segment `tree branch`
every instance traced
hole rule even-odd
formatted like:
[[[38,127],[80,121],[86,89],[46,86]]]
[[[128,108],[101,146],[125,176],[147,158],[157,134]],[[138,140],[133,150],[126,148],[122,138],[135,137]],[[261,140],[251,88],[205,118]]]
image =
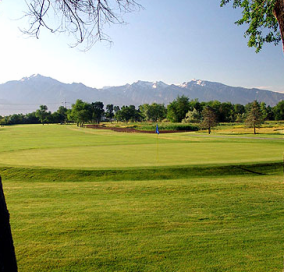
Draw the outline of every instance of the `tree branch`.
[[[143,7],[134,0],[26,0],[28,7],[28,12],[24,15],[29,18],[29,28],[21,31],[26,34],[39,38],[41,28],[47,29],[53,33],[56,32],[64,32],[72,35],[75,41],[74,46],[84,43],[86,48],[87,49],[91,48],[95,42],[104,40],[111,41],[109,37],[104,33],[103,29],[106,24],[123,24],[122,14],[140,10]]]

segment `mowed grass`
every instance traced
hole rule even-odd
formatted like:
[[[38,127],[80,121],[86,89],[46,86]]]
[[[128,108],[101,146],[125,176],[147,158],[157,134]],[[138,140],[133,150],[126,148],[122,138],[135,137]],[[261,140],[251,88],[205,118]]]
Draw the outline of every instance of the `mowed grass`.
[[[0,158],[0,165],[5,166],[34,167],[81,169],[106,169],[140,167],[150,167],[165,166],[231,164],[257,162],[280,162],[283,158],[284,142],[281,135],[277,138],[270,139],[249,137],[243,138],[237,138],[207,137],[194,133],[160,134],[159,136],[151,134],[127,134],[101,130],[79,129],[74,126],[46,125],[33,125],[29,126],[18,126],[1,129]]]
[[[284,219],[284,192],[283,177],[278,175],[268,175],[260,176],[251,174],[246,176],[228,177],[192,178],[173,180],[106,182],[37,182],[21,181],[15,182],[5,181],[4,186],[11,217],[11,222],[19,268],[19,271],[225,271],[282,271],[283,265],[284,241],[283,229]]]
[[[0,169],[10,215],[19,271],[209,271],[282,271],[284,250],[284,181],[282,165],[283,155],[283,136],[250,137],[208,137],[197,133],[160,134],[158,140],[156,135],[119,133],[81,129],[72,126],[48,125],[42,126],[15,126],[0,129]],[[93,156],[87,155],[85,150],[92,150]]]

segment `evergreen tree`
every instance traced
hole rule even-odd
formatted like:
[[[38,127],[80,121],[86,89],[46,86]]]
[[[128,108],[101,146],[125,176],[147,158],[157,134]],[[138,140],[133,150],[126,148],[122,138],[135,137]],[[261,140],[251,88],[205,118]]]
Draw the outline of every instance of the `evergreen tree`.
[[[251,105],[251,107],[249,112],[245,121],[246,126],[252,128],[254,128],[254,134],[256,134],[256,128],[260,128],[261,124],[264,122],[263,119],[263,115],[261,111],[259,103],[255,100]]]

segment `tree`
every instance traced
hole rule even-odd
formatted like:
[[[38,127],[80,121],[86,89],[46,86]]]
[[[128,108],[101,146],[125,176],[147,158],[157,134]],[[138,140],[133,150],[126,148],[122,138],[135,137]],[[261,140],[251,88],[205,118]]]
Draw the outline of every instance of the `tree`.
[[[77,124],[77,126],[83,126],[84,123],[90,121],[92,118],[91,105],[88,103],[81,101],[83,100],[77,99],[75,104],[72,105],[72,109],[70,113],[68,114],[68,118],[76,122]]]
[[[200,121],[201,115],[195,108],[191,111],[188,111],[186,114],[185,118],[181,121],[184,123],[199,123]]]
[[[254,134],[256,134],[256,128],[259,128],[263,122],[263,118],[259,103],[255,100],[251,105],[251,108],[249,112],[245,121],[246,126],[252,128],[254,128]]]
[[[121,15],[135,10],[139,10],[142,7],[134,0],[105,0],[101,1],[89,0],[65,0],[61,1],[55,0],[27,0],[28,10],[25,15],[29,18],[30,26],[22,31],[25,33],[38,38],[40,34],[41,29],[45,28],[52,32],[65,32],[74,36],[75,41],[74,46],[76,46],[81,43],[86,42],[86,49],[90,48],[95,42],[103,40],[109,40],[109,38],[103,31],[104,25],[116,24],[120,24],[124,23],[123,19]],[[59,20],[53,20],[54,17]]]
[[[140,105],[139,108],[140,112],[144,115],[146,120],[156,122],[156,121],[164,119],[166,116],[166,109],[164,105],[165,104],[161,104],[153,103],[151,105],[147,104]]]
[[[68,111],[66,107],[62,106],[60,106],[57,111],[56,113],[58,114],[57,117],[58,117],[58,121],[59,123],[63,123],[67,121],[67,111]]]
[[[202,120],[200,126],[201,128],[208,129],[208,134],[212,133],[211,132],[212,127],[214,127],[218,124],[217,119],[217,117],[212,107],[208,106],[207,106],[203,109],[202,114]]]
[[[282,39],[283,50],[284,52],[284,0],[221,0],[221,6],[223,6],[230,2],[233,2],[233,7],[235,8],[239,7],[243,9],[243,17],[235,23],[238,25],[248,24],[249,26],[245,33],[245,37],[249,37],[248,46],[256,48],[256,52],[259,52],[262,48],[264,43],[274,43],[276,46]]]
[[[170,121],[175,122],[181,122],[183,118],[184,119],[186,114],[190,108],[189,101],[188,97],[184,96],[178,96],[173,102],[168,105],[167,110],[167,117]]]
[[[36,124],[40,123],[39,119],[36,117],[36,113],[34,112],[30,113],[29,113],[25,115],[24,122],[26,124]]]
[[[237,114],[244,114],[245,113],[245,109],[244,105],[239,104],[235,104],[234,107],[234,113]]]
[[[119,110],[120,112],[120,107],[118,106],[114,106],[114,111],[115,115]]]
[[[127,122],[131,120],[132,121],[138,121],[142,120],[142,115],[140,111],[135,109],[135,106],[133,105],[129,105],[131,106],[122,106],[122,108],[118,111],[117,111],[115,116],[116,120],[121,121]]]
[[[284,102],[283,100],[279,102],[273,109],[275,117],[275,120],[284,120]]]
[[[189,101],[189,110],[192,111],[195,109],[196,109],[200,114],[202,110],[202,106],[201,103],[197,100],[199,99],[196,99]]]
[[[118,106],[114,106],[114,117],[117,122],[119,120],[118,117],[120,109],[120,107]]]
[[[267,107],[265,102],[261,102],[260,105],[260,109],[262,114],[263,120],[274,120],[274,114],[272,109],[271,106],[268,105]]]
[[[36,111],[35,115],[40,121],[43,125],[45,125],[43,124],[47,121],[46,119],[48,115],[47,109],[48,111],[48,109],[46,105],[40,105],[40,108]]]
[[[103,102],[98,101],[96,102],[95,102],[91,104],[92,114],[92,120],[93,120],[98,124],[100,123],[102,116],[104,113],[104,106]]]
[[[109,118],[111,121],[114,116],[114,108],[113,104],[108,104],[106,107],[106,114],[105,114],[107,118]]]

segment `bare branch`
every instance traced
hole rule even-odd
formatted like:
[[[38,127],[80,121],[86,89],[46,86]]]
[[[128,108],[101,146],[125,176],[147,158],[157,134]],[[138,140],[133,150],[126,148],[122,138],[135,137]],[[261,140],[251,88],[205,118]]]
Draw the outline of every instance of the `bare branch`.
[[[29,18],[29,28],[22,30],[25,34],[39,38],[41,28],[47,29],[53,33],[56,32],[64,32],[73,35],[75,42],[74,46],[85,43],[86,50],[90,48],[98,41],[106,40],[110,42],[110,38],[103,31],[105,24],[123,24],[123,14],[139,10],[143,7],[134,0],[26,0],[28,10],[25,15],[25,16]]]

